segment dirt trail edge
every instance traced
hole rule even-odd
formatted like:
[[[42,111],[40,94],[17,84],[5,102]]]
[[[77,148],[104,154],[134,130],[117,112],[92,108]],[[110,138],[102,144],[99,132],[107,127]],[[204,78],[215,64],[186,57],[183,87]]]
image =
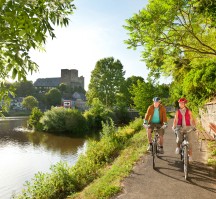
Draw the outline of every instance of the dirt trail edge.
[[[135,166],[130,176],[122,182],[123,192],[116,196],[111,199],[146,199],[144,198],[153,199],[158,199],[156,198],[165,199],[192,199],[196,198],[211,199],[216,198],[216,175],[213,170],[209,168],[205,165],[206,161],[206,148],[204,145],[201,152],[199,149],[199,143],[195,132],[194,135],[195,138],[193,142],[193,161],[190,165],[189,176],[187,182],[184,178],[183,167],[179,155],[174,154],[176,145],[175,140],[175,136],[171,128],[173,120],[169,120],[169,125],[164,136],[164,154],[161,154],[159,158],[156,158],[156,167],[155,171],[152,167],[152,157],[150,154],[144,155],[141,159]]]

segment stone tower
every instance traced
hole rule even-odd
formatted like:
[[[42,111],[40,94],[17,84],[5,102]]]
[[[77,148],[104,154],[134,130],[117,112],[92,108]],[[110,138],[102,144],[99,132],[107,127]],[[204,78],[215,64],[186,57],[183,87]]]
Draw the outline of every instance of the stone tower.
[[[78,76],[78,70],[74,69],[68,70],[70,69],[61,69],[61,83],[63,83],[67,85],[69,85],[73,88],[78,87],[82,87],[84,90],[84,78],[83,76],[79,77]]]

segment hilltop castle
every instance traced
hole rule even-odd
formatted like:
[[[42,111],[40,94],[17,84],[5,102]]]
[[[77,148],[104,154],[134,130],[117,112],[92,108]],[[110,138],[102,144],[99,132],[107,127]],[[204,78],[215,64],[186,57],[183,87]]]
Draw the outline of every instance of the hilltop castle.
[[[84,89],[84,77],[82,76],[78,77],[78,70],[74,69],[68,70],[70,69],[61,69],[61,77],[53,78],[40,78],[35,81],[34,86],[38,88],[42,88],[49,89],[57,87],[62,83],[66,84],[67,85],[73,87],[71,88],[80,87]]]

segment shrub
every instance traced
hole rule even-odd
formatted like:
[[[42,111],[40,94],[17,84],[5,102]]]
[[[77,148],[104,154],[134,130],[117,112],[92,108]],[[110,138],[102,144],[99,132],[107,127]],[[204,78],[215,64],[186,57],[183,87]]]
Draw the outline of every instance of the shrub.
[[[114,119],[116,124],[128,124],[130,120],[130,116],[128,111],[127,108],[123,107],[116,107],[114,110],[115,119]]]
[[[61,107],[52,107],[52,109],[44,113],[44,115],[41,119],[40,121],[43,125],[43,130],[47,131],[48,132],[53,132],[58,134],[60,133],[64,133],[68,135],[75,136],[81,136],[85,135],[88,131],[87,124],[86,120],[78,110],[74,109],[68,109]]]
[[[47,173],[45,174],[40,172],[35,175],[31,182],[26,182],[25,187],[26,185],[26,189],[23,189],[22,194],[21,194],[14,198],[21,199],[37,198],[44,199],[64,199],[68,195],[75,191],[74,188],[72,176],[70,172],[69,166],[66,163],[60,162],[50,168],[51,169],[51,173]]]
[[[34,108],[33,108],[30,116],[27,122],[27,124],[28,128],[35,129],[33,130],[41,131],[43,128],[41,122],[40,124],[40,119],[43,115],[43,114],[40,110],[40,109],[36,107]]]
[[[143,122],[143,121],[141,117],[139,118],[137,118],[133,121],[129,123],[128,127],[134,129],[135,131],[139,131],[143,129],[143,124],[142,126]]]
[[[114,115],[112,111],[101,103],[98,99],[94,99],[94,103],[93,103],[91,108],[87,111],[85,111],[84,116],[86,119],[90,129],[94,129],[99,130],[97,129],[102,129],[102,121],[104,122],[114,117]]]

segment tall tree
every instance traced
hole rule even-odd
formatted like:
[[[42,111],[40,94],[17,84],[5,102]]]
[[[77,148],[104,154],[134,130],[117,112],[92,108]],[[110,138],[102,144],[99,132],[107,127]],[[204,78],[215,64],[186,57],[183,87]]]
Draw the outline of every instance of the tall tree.
[[[123,86],[125,73],[123,70],[123,66],[119,60],[115,60],[113,57],[109,57],[100,60],[97,62],[95,67],[91,74],[91,78],[89,86],[89,89],[87,93],[87,99],[89,104],[91,105],[91,102],[92,104],[94,98],[98,98],[102,103],[108,107],[112,107],[116,104],[116,100],[117,94],[118,96],[121,91],[121,87]]]
[[[157,74],[161,72],[171,75],[182,66],[187,65],[193,59],[198,57],[201,58],[210,58],[216,56],[216,40],[215,36],[216,32],[215,28],[211,26],[211,21],[208,16],[204,16],[197,11],[196,6],[196,1],[186,0],[149,0],[148,5],[138,13],[126,21],[127,23],[125,29],[129,31],[130,38],[126,42],[129,48],[136,48],[142,45],[143,49],[142,55],[147,65],[153,72]]]
[[[0,73],[0,100],[2,99],[6,100],[11,90],[7,90],[7,89],[4,83],[7,78],[22,80],[25,80],[28,72],[32,73],[38,70],[38,65],[32,61],[29,55],[29,51],[32,49],[41,49],[42,45],[46,42],[48,36],[55,37],[54,30],[54,25],[61,26],[67,26],[69,22],[68,16],[73,13],[75,7],[72,0],[39,0],[35,1],[31,0],[1,0],[0,3]]]
[[[124,98],[125,103],[126,101],[126,106],[128,107],[132,106],[133,108],[134,104],[133,99],[132,100],[132,95],[130,91],[132,90],[133,86],[137,86],[138,82],[137,84],[138,80],[141,82],[145,82],[144,81],[143,77],[137,76],[130,76],[132,77],[128,77],[125,82],[124,87],[124,93],[123,91]]]
[[[137,81],[137,85],[134,84],[132,90],[130,90],[131,94],[132,94],[132,98],[134,102],[135,106],[135,108],[139,111],[140,115],[144,116],[145,113],[148,107],[152,102],[153,97],[157,94],[156,93],[155,87],[153,82],[149,79],[149,81],[147,82],[142,82],[139,80]]]
[[[216,32],[215,19],[216,13],[215,11],[216,5],[215,1],[211,0],[149,0],[148,5],[138,13],[126,21],[127,23],[125,29],[129,31],[130,38],[126,41],[125,41],[129,48],[143,47],[142,55],[145,61],[147,66],[150,70],[150,75],[153,75],[158,78],[161,73],[173,76],[173,82],[170,88],[171,99],[175,102],[179,97],[186,96],[190,101],[189,105],[196,111],[199,106],[208,99],[215,95],[215,91],[212,87],[215,83],[215,74],[214,69],[216,53]]]
[[[153,103],[152,102],[153,98],[157,96],[161,98],[163,103],[167,105],[169,104],[168,100],[169,94],[169,87],[171,86],[164,84],[159,84],[155,81],[150,78],[147,78],[147,82],[138,80],[136,84],[133,84],[132,89],[130,89],[131,95],[132,93],[132,98],[134,102],[135,107],[140,113],[140,115],[144,116],[149,105]]]

